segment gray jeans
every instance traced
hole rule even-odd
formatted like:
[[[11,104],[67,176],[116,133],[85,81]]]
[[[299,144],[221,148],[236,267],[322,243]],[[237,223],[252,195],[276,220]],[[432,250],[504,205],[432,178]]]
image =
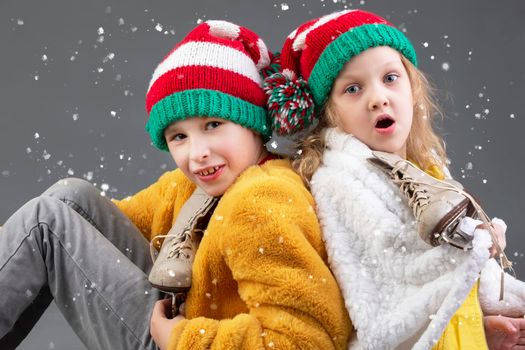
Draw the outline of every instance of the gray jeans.
[[[24,337],[53,299],[68,322],[84,344],[90,349],[156,349],[148,329],[153,304],[164,295],[150,286],[147,276],[152,265],[149,254],[149,244],[139,231],[120,210],[88,182],[78,179],[66,179],[58,182],[41,195],[25,204],[6,221],[0,232],[0,349],[14,348]]]

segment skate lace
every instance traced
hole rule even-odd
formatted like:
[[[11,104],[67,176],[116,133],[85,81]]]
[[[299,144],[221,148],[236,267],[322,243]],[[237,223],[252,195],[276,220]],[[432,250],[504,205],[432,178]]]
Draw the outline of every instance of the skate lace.
[[[512,267],[512,263],[508,258],[503,250],[495,233],[494,228],[488,216],[481,206],[472,195],[465,191],[464,189],[446,181],[435,179],[437,183],[426,183],[415,180],[409,177],[403,177],[402,169],[408,166],[419,168],[409,160],[403,159],[397,162],[391,171],[392,173],[394,182],[401,185],[404,194],[408,194],[409,204],[413,203],[417,210],[417,214],[414,208],[414,215],[418,218],[422,208],[428,203],[429,197],[425,197],[426,191],[418,189],[418,185],[430,186],[438,189],[451,190],[461,194],[469,199],[480,218],[487,228],[497,252],[501,269],[500,292],[500,301],[503,300],[504,288],[504,270],[508,268],[510,272],[515,275],[515,273]],[[420,193],[425,192],[425,194]]]
[[[415,218],[418,219],[426,206],[430,203],[430,198],[427,191],[423,187],[417,186],[418,182],[408,176],[403,176],[400,170],[403,164],[399,164],[394,167],[391,173],[393,178],[394,183],[399,184],[400,188],[403,193],[408,199],[408,205],[412,208]]]
[[[156,260],[157,250],[156,246],[160,248],[162,245],[159,241],[162,239],[167,239],[171,238],[170,241],[165,243],[170,245],[166,247],[168,248],[167,258],[170,259],[174,258],[178,259],[182,257],[186,259],[190,259],[193,248],[194,241],[193,240],[193,232],[202,232],[201,230],[195,229],[193,231],[189,230],[185,230],[183,234],[179,236],[171,235],[158,235],[154,237],[150,242],[150,254],[153,262]]]

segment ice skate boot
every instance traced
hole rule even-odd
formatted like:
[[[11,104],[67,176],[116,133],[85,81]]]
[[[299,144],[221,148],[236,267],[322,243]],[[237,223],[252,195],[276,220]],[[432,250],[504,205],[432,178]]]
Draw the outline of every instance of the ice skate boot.
[[[459,182],[452,180],[438,180],[427,174],[408,161],[394,154],[377,151],[372,151],[374,157],[370,158],[370,162],[384,170],[405,196],[417,222],[418,233],[423,240],[433,246],[447,243],[461,249],[467,249],[472,247],[471,242],[473,238],[471,234],[463,231],[458,225],[462,218],[466,216],[476,218],[476,211],[469,198],[464,193],[463,187]]]
[[[473,232],[476,226],[470,223],[468,219],[462,220],[465,216],[482,221],[490,234],[496,250],[496,255],[501,266],[500,301],[504,299],[504,269],[512,270],[512,263],[507,257],[500,245],[488,216],[477,202],[463,187],[459,182],[452,180],[438,180],[425,173],[410,162],[394,154],[372,150],[373,156],[368,160],[387,173],[394,183],[398,185],[401,191],[405,195],[417,221],[418,233],[422,239],[433,246],[446,243],[461,249],[467,249],[472,248]]]
[[[198,187],[181,209],[174,225],[166,235],[157,236],[152,240],[150,245],[152,257],[154,264],[149,275],[149,281],[155,287],[165,292],[174,293],[186,292],[190,289],[192,280],[192,267],[196,252],[205,229],[216,205],[219,199],[208,195]],[[160,238],[165,238],[157,256],[155,246]]]

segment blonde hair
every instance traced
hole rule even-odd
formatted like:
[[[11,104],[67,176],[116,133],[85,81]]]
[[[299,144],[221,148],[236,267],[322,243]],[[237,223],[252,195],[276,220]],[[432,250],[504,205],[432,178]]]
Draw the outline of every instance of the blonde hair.
[[[447,159],[442,138],[434,132],[432,123],[435,117],[443,115],[435,100],[435,92],[425,75],[407,59],[402,55],[400,55],[402,63],[407,71],[410,80],[414,102],[412,126],[407,139],[407,158],[414,162],[424,170],[434,165],[445,170]],[[324,136],[323,131],[328,127],[337,127],[337,117],[334,111],[329,97],[319,114],[319,123],[309,136],[297,143],[301,154],[293,160],[292,164],[307,186],[316,170],[321,166],[323,153],[325,148]]]

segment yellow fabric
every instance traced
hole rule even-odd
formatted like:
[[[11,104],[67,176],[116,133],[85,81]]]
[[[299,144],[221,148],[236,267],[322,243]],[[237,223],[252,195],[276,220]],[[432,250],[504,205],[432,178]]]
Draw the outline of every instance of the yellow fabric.
[[[473,349],[480,350],[487,349],[483,321],[483,316],[478,297],[478,284],[476,284],[460,308],[456,312],[451,319],[438,342],[433,349],[438,350],[465,349]],[[426,173],[442,181],[445,177],[442,171],[439,167],[433,165],[424,170]]]
[[[187,319],[176,326],[170,337],[169,349],[326,349],[346,349],[349,333],[352,327],[336,282],[326,264],[326,256],[312,197],[286,160],[271,160],[260,166],[253,166],[244,172],[222,197],[214,212],[196,255],[193,270],[193,283],[186,302]],[[147,238],[166,233],[173,223],[183,203],[189,198],[195,187],[178,169],[162,176],[157,183],[125,200],[115,202],[137,226]]]
[[[481,350],[488,349],[486,342],[485,334],[483,324],[483,317],[478,298],[478,284],[476,284],[462,305],[453,316],[438,342],[433,349],[438,350],[465,349],[472,349]]]

